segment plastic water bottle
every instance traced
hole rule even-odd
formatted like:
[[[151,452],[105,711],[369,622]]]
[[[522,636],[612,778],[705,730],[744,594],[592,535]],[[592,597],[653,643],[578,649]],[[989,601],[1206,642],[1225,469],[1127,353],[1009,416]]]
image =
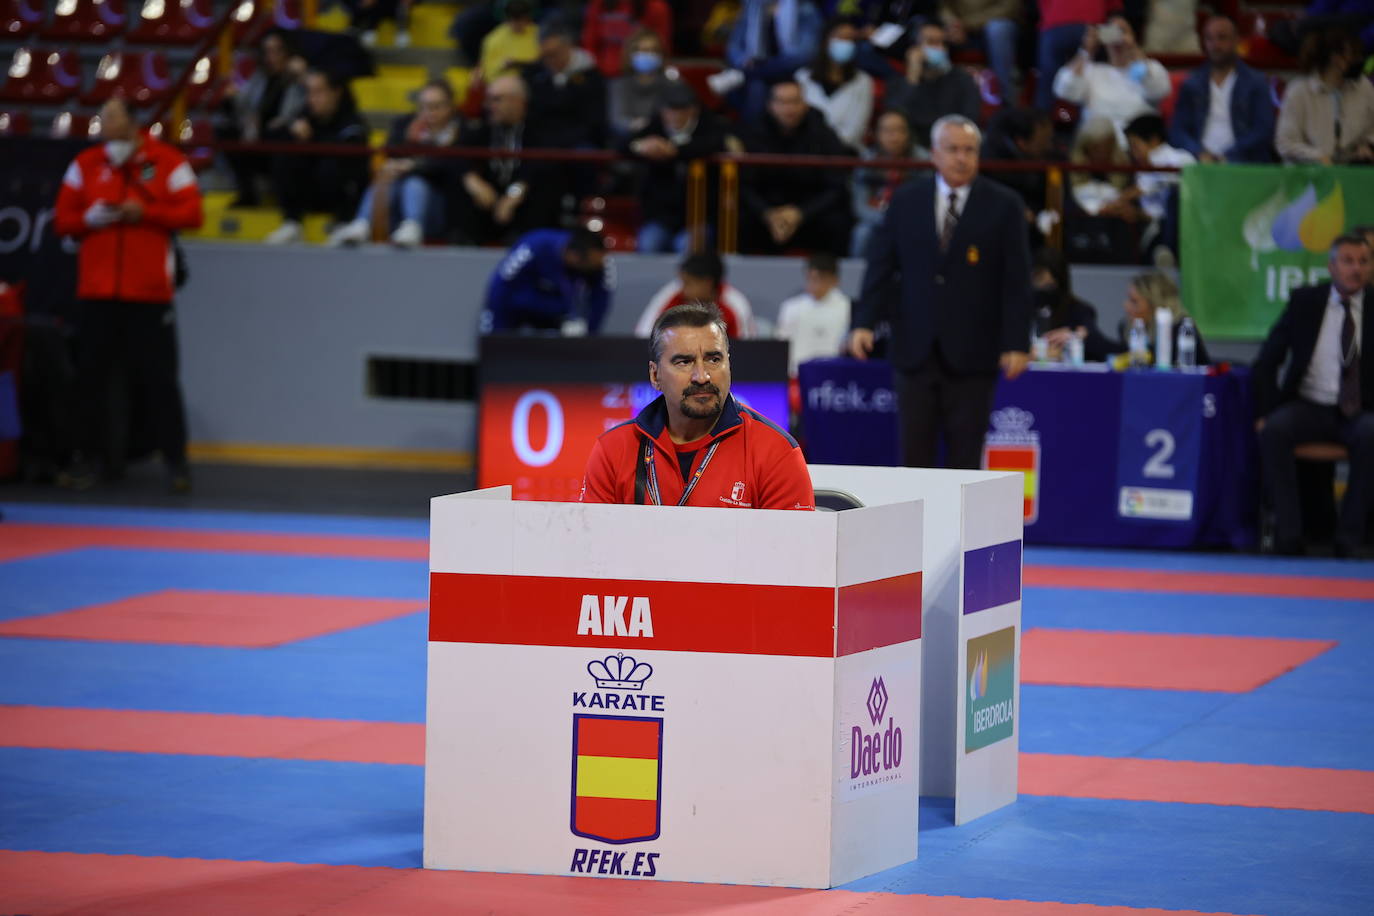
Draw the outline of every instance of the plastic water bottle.
[[[1129,332],[1128,339],[1130,362],[1132,366],[1142,366],[1147,365],[1149,360],[1148,341],[1148,335],[1143,318],[1135,318],[1132,322]]]
[[[1083,339],[1075,333],[1069,339],[1065,349],[1064,359],[1071,366],[1079,367],[1083,365],[1085,360],[1084,345]]]
[[[1197,367],[1196,344],[1196,331],[1193,320],[1189,317],[1185,316],[1180,323],[1178,334],[1178,367],[1185,369],[1192,369]]]
[[[1155,331],[1156,335],[1155,350],[1155,367],[1162,370],[1171,369],[1173,362],[1173,314],[1167,307],[1160,307],[1155,310]]]
[[[1037,362],[1045,362],[1048,357],[1048,344],[1046,335],[1050,328],[1051,312],[1049,308],[1041,308],[1036,316],[1033,329],[1032,346],[1032,359]]]

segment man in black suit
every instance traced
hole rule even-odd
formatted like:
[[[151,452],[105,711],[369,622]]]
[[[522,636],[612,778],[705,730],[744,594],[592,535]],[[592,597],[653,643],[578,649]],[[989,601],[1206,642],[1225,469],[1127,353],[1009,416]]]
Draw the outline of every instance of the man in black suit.
[[[1293,290],[1285,310],[1269,333],[1252,371],[1264,480],[1275,517],[1275,551],[1287,554],[1301,554],[1301,520],[1295,446],[1309,442],[1343,442],[1349,450],[1349,475],[1335,542],[1337,556],[1353,556],[1362,544],[1366,518],[1374,503],[1374,328],[1365,311],[1374,301],[1370,246],[1360,235],[1339,236],[1329,249],[1331,282]],[[1281,381],[1278,370],[1287,360],[1289,366]]]
[[[891,360],[895,370],[904,461],[907,466],[934,467],[940,436],[944,437],[947,467],[978,469],[1000,366],[1010,380],[1027,367],[1031,318],[1030,259],[1022,202],[1015,193],[990,179],[978,177],[980,133],[974,122],[957,114],[939,119],[932,129],[932,159],[937,171],[899,188],[868,246],[866,273],[850,336],[850,352],[865,360],[873,349],[873,328],[884,318],[892,324]]]

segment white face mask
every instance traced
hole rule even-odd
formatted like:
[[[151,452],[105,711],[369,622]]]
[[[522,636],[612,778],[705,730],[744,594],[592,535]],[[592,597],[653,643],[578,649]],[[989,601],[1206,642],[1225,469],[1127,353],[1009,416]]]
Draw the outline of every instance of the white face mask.
[[[134,149],[134,143],[129,140],[110,140],[105,143],[105,149],[107,157],[115,166],[122,166],[130,157]]]

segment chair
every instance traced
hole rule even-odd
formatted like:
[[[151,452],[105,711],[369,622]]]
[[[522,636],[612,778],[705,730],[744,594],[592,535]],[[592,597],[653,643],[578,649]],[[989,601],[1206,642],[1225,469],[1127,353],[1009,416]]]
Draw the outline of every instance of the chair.
[[[29,113],[20,109],[19,111],[0,111],[0,136],[24,136],[30,133],[31,124]]]
[[[1335,442],[1310,442],[1297,445],[1293,452],[1299,463],[1299,489],[1302,508],[1304,533],[1312,541],[1324,541],[1334,534],[1338,518],[1335,496],[1335,465],[1349,460],[1348,450],[1343,444]]]
[[[212,0],[143,0],[139,24],[129,32],[128,39],[133,42],[181,45],[195,44],[208,32],[215,22],[215,16]]]
[[[93,137],[100,136],[100,121],[99,116],[91,116],[66,112],[62,112],[54,117],[49,134],[54,139]]]
[[[131,106],[140,107],[153,104],[165,98],[172,85],[170,68],[166,58],[161,52],[116,52],[105,55],[98,64],[94,85],[79,97],[83,105],[100,105],[117,95],[126,99]]]
[[[43,38],[51,40],[96,41],[106,41],[124,32],[126,21],[124,0],[58,0],[51,21],[41,31]]]
[[[187,118],[182,121],[174,137],[167,141],[179,146],[194,169],[199,172],[209,168],[213,164],[215,136],[213,126],[208,120],[196,118]]]
[[[0,4],[0,33],[6,40],[17,40],[27,38],[38,32],[43,22],[44,12],[41,0],[3,0]]]
[[[4,86],[0,88],[0,100],[50,104],[61,104],[70,100],[80,89],[82,80],[79,56],[71,50],[49,51],[32,48],[20,48],[15,51]]]

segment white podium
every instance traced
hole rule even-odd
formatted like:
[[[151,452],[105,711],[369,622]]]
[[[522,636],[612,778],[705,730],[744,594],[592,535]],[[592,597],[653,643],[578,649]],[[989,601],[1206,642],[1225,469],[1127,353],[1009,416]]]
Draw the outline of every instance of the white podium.
[[[955,798],[955,823],[960,825],[1015,801],[1017,796],[1023,544],[1023,475],[1006,472],[812,465],[810,469],[815,487],[847,491],[867,505],[918,499],[923,502],[923,658],[921,794]]]
[[[431,868],[828,888],[911,860],[917,856],[920,749],[923,506],[917,500],[868,497],[866,508],[834,513],[511,502],[508,487],[438,498],[432,502],[430,624],[423,864]]]

